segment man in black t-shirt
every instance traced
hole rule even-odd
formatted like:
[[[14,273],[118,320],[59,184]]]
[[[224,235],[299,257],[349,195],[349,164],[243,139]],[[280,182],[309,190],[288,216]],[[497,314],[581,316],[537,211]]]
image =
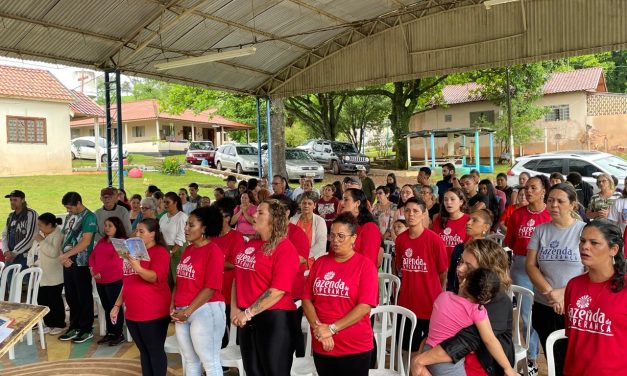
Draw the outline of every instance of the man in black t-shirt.
[[[478,192],[477,184],[471,175],[465,175],[460,179],[460,183],[468,201],[467,203],[468,205],[469,211],[472,211],[488,207],[488,197],[482,193]]]

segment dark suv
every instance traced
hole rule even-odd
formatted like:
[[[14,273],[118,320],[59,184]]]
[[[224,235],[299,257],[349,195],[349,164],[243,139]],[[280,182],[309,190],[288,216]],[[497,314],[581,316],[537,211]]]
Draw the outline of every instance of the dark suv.
[[[370,169],[370,161],[368,157],[359,153],[355,146],[351,143],[347,142],[320,140],[310,140],[301,145],[297,148],[307,151],[311,157],[319,163],[326,169],[332,170],[333,174],[340,174],[344,172],[351,172],[356,171],[356,166],[361,165],[365,166],[368,172]]]

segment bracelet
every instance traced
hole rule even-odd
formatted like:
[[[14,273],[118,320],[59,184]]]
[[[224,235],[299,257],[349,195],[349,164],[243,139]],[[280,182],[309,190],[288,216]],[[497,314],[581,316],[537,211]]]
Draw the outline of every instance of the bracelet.
[[[248,321],[250,321],[253,317],[253,315],[251,311],[250,312],[250,308],[246,308],[244,311],[244,313]]]
[[[192,314],[188,314],[184,311],[181,313],[187,318],[185,319],[190,318],[188,317]]]
[[[122,306],[120,305],[114,304],[114,307],[120,308]]]

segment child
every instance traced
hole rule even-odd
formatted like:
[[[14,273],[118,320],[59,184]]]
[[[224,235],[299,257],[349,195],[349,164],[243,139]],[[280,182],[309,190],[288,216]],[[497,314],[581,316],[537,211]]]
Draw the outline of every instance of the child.
[[[394,223],[392,227],[392,240],[395,241],[397,236],[401,234],[402,232],[406,231],[408,227],[407,226],[406,221],[403,219],[397,219]]]
[[[498,292],[500,288],[500,281],[496,273],[488,269],[480,268],[469,273],[460,287],[460,296],[448,291],[440,294],[435,300],[429,328],[429,333],[423,350],[427,350],[436,346],[444,340],[451,337],[467,326],[475,324],[486,347],[495,360],[504,370],[505,376],[517,376],[518,374],[511,366],[499,342],[493,332],[485,309],[482,305],[487,304]],[[433,376],[444,375],[465,375],[464,360],[454,363],[441,363],[427,366]]]
[[[334,197],[334,186],[330,184],[326,184],[322,189],[322,195],[318,201],[315,210],[315,214],[317,214],[324,219],[327,226],[327,234],[329,233],[331,224],[337,215],[337,212],[340,201],[337,197]]]

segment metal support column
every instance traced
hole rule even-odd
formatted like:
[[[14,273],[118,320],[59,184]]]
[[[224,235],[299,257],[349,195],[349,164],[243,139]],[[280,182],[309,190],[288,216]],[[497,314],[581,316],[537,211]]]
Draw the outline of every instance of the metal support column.
[[[122,111],[121,88],[121,81],[120,77],[121,75],[119,70],[114,71],[116,75],[115,79],[116,85],[116,101],[117,123],[117,129],[116,127],[118,153],[117,157],[118,165],[118,186],[120,189],[124,189],[123,160],[123,152],[122,129],[123,124],[122,121]]]
[[[257,135],[258,157],[258,164],[259,168],[258,170],[259,174],[258,174],[260,178],[262,175],[262,160],[261,137],[261,126],[260,103],[260,97],[256,97],[256,125]]]
[[[430,137],[431,155],[431,167],[433,170],[436,166],[435,157],[436,152],[435,149],[435,137],[433,133],[431,133]]]
[[[479,173],[480,171],[480,155],[479,132],[477,131],[475,131],[475,168],[476,168]]]
[[[110,71],[105,71],[104,77],[105,81],[105,116],[106,126],[105,131],[107,154],[107,161],[106,165],[107,173],[107,186],[113,186],[113,180],[111,160],[111,103],[110,88],[111,84],[109,75]]]
[[[490,171],[491,173],[494,172],[494,162],[493,143],[493,134],[491,131],[489,134],[489,149],[490,167]]]
[[[266,97],[266,114],[267,120],[266,124],[267,128],[267,154],[268,160],[267,175],[269,180],[271,180],[273,175],[272,174],[272,150],[271,127],[271,102],[269,97]],[[260,177],[261,175],[261,169],[260,171]]]

